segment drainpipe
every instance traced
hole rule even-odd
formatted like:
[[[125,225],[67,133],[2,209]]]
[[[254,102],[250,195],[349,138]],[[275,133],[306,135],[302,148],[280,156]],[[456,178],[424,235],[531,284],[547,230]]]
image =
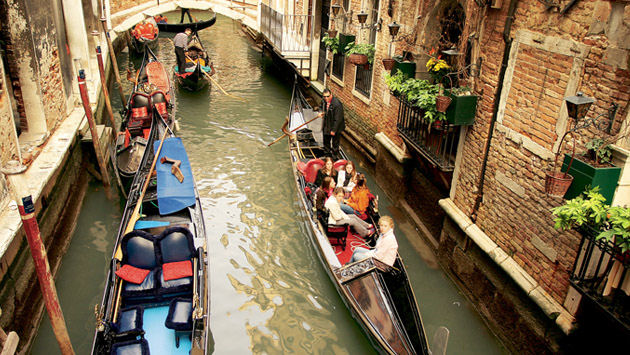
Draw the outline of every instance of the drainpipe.
[[[483,197],[483,193],[485,182],[485,177],[491,144],[498,113],[501,95],[502,95],[503,85],[505,74],[507,68],[513,39],[510,36],[511,29],[518,0],[511,0],[510,2],[503,33],[503,40],[505,44],[501,68],[499,75],[497,89],[495,93],[493,108],[493,114],[490,123],[488,138],[485,146],[481,169],[475,202],[470,215],[471,221],[475,222],[477,217],[477,213]]]

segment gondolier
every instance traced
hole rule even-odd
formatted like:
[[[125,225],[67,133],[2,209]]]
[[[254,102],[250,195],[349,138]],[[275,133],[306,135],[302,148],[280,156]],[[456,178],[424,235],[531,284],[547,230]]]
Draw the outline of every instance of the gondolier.
[[[176,35],[173,40],[175,48],[175,52],[177,61],[178,71],[181,74],[185,72],[186,55],[185,53],[187,49],[189,38],[192,32],[191,28],[186,28],[185,31]]]
[[[326,154],[330,155],[333,159],[337,159],[339,156],[339,146],[341,134],[345,128],[344,113],[343,105],[341,103],[336,97],[333,97],[329,89],[324,89],[320,116],[323,116],[323,121],[322,130],[324,142],[324,147]]]

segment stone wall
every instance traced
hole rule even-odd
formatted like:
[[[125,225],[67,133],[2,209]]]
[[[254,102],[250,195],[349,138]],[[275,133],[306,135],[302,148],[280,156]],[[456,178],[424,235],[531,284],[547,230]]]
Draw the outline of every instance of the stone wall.
[[[157,2],[150,0],[111,0],[110,3],[110,9],[111,14],[114,14],[118,12],[132,8],[139,5],[144,4],[149,2],[154,3],[157,5]]]

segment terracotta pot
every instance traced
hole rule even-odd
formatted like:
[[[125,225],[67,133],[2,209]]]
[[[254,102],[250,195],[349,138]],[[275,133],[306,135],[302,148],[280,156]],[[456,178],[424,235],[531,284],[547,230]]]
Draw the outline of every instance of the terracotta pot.
[[[439,112],[445,113],[450,104],[452,100],[450,97],[446,96],[437,96],[436,99],[436,110]]]
[[[333,38],[337,36],[337,30],[328,30],[327,33],[328,33],[328,37]]]
[[[391,58],[386,58],[382,59],[383,66],[385,70],[392,70],[395,63],[395,60]]]
[[[362,54],[359,54],[353,53],[349,55],[349,59],[350,63],[357,65],[364,65],[368,63],[368,59],[366,55]]]

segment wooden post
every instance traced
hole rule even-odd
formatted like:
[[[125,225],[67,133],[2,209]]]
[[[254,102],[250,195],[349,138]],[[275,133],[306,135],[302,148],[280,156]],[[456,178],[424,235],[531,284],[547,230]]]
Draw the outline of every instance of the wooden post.
[[[93,118],[85,81],[85,73],[83,69],[80,69],[78,79],[81,98],[90,129],[92,140],[104,187],[107,198],[111,200],[112,198],[108,173],[106,165],[101,151],[99,138],[95,123]]]
[[[53,330],[62,354],[74,354],[74,352],[68,333],[64,317],[59,303],[55,286],[50,270],[45,247],[41,239],[40,232],[37,222],[32,197],[30,195],[17,199],[19,211],[36,270],[39,283]]]
[[[115,75],[117,85],[122,104],[124,107],[126,103],[125,95],[124,95],[118,67],[116,58],[113,46],[111,40],[109,32],[107,29],[106,19],[103,15],[100,19],[107,41],[110,58],[112,64],[112,68]]]
[[[115,138],[118,134],[115,121],[110,99],[107,86],[107,83],[105,75],[105,71],[102,58],[101,47],[97,46],[96,48],[97,58],[102,87],[102,91],[104,96],[106,106],[112,127]]]

